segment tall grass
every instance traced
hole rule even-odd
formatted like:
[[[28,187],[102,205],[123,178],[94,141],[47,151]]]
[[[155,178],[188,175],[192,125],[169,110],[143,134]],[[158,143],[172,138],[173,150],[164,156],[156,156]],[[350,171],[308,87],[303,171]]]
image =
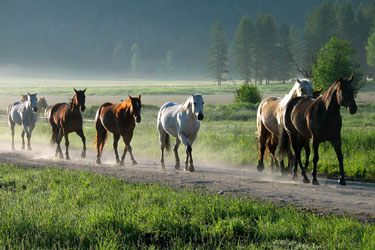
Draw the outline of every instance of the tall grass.
[[[54,169],[26,169],[5,164],[0,164],[0,245],[6,249],[59,249],[63,248],[84,249],[164,249],[168,248],[201,249],[224,248],[257,249],[375,249],[375,225],[363,225],[354,220],[332,216],[324,216],[303,212],[299,212],[292,208],[281,208],[274,205],[246,198],[234,198],[217,196],[186,190],[176,190],[159,185],[125,183],[119,179],[87,173]]]

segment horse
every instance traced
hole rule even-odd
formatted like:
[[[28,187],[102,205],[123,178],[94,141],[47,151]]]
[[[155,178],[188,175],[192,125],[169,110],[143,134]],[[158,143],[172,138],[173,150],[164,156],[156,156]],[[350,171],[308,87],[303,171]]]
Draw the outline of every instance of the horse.
[[[115,151],[116,161],[120,166],[124,166],[124,161],[127,151],[129,151],[132,161],[132,165],[136,165],[137,163],[132,153],[132,148],[130,144],[136,124],[141,122],[141,94],[137,97],[131,97],[130,95],[128,100],[123,101],[119,104],[115,104],[108,102],[102,104],[97,110],[95,119],[96,137],[95,139],[97,152],[97,158],[96,163],[101,165],[101,157],[107,136],[107,131],[113,133],[113,147]],[[124,152],[120,161],[117,147],[121,135],[125,144]]]
[[[353,79],[353,75],[348,79],[341,77],[333,83],[323,95],[314,100],[306,97],[300,97],[292,99],[287,105],[284,116],[285,126],[282,132],[282,137],[289,136],[289,139],[281,139],[280,153],[284,154],[288,153],[289,145],[291,143],[294,150],[297,161],[301,168],[304,178],[304,182],[308,182],[308,178],[304,169],[302,166],[300,156],[300,145],[312,138],[313,154],[314,154],[313,161],[314,166],[312,174],[313,178],[312,185],[319,185],[316,176],[317,172],[316,170],[319,157],[318,150],[320,143],[327,141],[331,143],[335,150],[339,164],[340,174],[339,185],[346,185],[341,146],[341,138],[342,118],[340,112],[340,106],[346,107],[350,114],[355,114],[357,111],[357,106],[354,97],[354,90],[351,84]]]
[[[32,131],[34,130],[37,117],[37,113],[38,109],[37,104],[37,94],[29,94],[28,92],[25,102],[16,102],[8,106],[8,123],[11,129],[12,139],[12,150],[15,150],[14,145],[14,135],[15,123],[23,127],[22,135],[22,151],[25,147],[24,135],[26,134],[28,141],[27,148],[28,152],[32,150],[30,142],[31,138]]]
[[[38,97],[37,106],[38,106],[37,117],[39,117],[40,113],[42,113],[48,106],[47,102],[45,98],[46,97]],[[22,95],[21,102],[25,102],[27,99],[27,95]]]
[[[311,83],[308,79],[301,79],[297,79],[294,85],[287,95],[285,95],[282,99],[277,97],[269,97],[264,99],[260,104],[257,111],[257,128],[258,160],[257,170],[260,172],[264,170],[264,165],[263,161],[265,152],[267,148],[271,155],[271,167],[273,170],[274,164],[278,168],[278,163],[275,154],[277,147],[279,142],[280,132],[283,126],[283,120],[282,120],[286,105],[290,99],[297,96],[301,96],[303,95],[310,96],[314,95],[313,90]],[[283,174],[287,170],[285,170],[282,161],[282,166],[281,170]]]
[[[189,97],[184,104],[179,104],[171,102],[166,103],[160,108],[157,119],[157,125],[161,147],[161,168],[165,171],[164,156],[164,147],[168,150],[170,149],[170,135],[176,137],[176,142],[173,149],[175,156],[175,168],[180,169],[180,160],[178,154],[178,148],[180,143],[182,142],[186,148],[186,152],[185,171],[195,172],[192,155],[192,146],[197,136],[200,126],[200,121],[204,119],[203,110],[203,105],[204,103],[202,94],[196,94]]]
[[[66,160],[70,160],[69,152],[68,150],[69,146],[69,142],[68,133],[75,132],[81,138],[83,145],[83,150],[81,154],[82,159],[86,157],[86,139],[82,128],[83,122],[81,111],[83,112],[85,109],[85,93],[86,89],[82,90],[78,90],[74,89],[75,94],[72,98],[70,103],[58,103],[48,107],[45,111],[46,116],[48,121],[52,128],[52,133],[51,142],[52,144],[56,143],[57,145],[55,156],[56,157],[60,156],[60,160],[63,158],[63,154],[60,145],[63,135],[65,139],[66,153]]]

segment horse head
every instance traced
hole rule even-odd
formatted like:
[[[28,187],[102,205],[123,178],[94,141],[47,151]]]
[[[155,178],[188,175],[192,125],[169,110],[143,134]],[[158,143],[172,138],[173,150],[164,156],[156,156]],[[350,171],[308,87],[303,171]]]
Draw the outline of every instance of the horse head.
[[[195,114],[197,116],[198,120],[203,120],[204,117],[203,112],[203,106],[204,102],[203,99],[202,94],[191,95],[191,100],[190,102],[193,114]]]
[[[313,90],[311,82],[307,79],[298,79],[297,77],[297,80],[292,89],[293,92],[294,90],[293,97],[300,96],[305,96],[312,97],[313,95]]]
[[[131,101],[131,106],[130,111],[137,123],[140,123],[141,121],[141,95],[137,96],[139,97],[133,97],[129,96],[129,98]]]
[[[37,97],[37,93],[33,94],[28,93],[27,97],[28,105],[27,103],[28,108],[30,108],[34,111],[32,112],[37,112],[38,110]]]
[[[348,110],[350,114],[355,114],[357,111],[357,106],[354,97],[354,90],[352,84],[351,84],[353,80],[353,75],[348,79],[344,78],[340,76],[336,83],[336,95],[339,106],[340,105],[344,107]]]
[[[75,106],[80,107],[82,112],[85,110],[85,93],[86,89],[82,90],[76,90],[74,87],[75,94],[72,101]]]
[[[45,97],[39,97],[38,100],[38,109],[43,109],[47,108],[48,105],[46,100]]]

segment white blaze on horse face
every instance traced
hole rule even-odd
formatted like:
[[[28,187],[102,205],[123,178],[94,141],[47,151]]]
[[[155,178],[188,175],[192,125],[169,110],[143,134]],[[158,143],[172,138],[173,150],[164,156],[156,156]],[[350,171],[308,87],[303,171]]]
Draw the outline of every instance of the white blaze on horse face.
[[[192,95],[192,110],[194,114],[198,117],[198,120],[203,120],[203,104],[204,104],[202,95],[200,94],[196,95]]]
[[[29,104],[28,102],[29,108],[30,108],[35,112],[37,112],[38,108],[37,98],[37,94],[28,94],[28,100]]]

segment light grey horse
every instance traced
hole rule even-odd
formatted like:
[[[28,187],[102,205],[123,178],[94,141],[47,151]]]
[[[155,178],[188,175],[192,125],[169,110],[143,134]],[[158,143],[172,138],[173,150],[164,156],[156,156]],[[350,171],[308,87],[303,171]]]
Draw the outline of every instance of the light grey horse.
[[[196,138],[200,127],[200,122],[198,121],[203,119],[203,106],[204,102],[201,93],[196,95],[191,95],[184,104],[179,104],[171,102],[165,103],[160,109],[157,120],[157,126],[159,133],[159,138],[161,146],[161,150],[162,154],[161,159],[161,168],[165,170],[164,157],[164,149],[165,147],[168,151],[170,147],[170,135],[176,137],[176,143],[173,148],[176,162],[175,166],[176,170],[180,168],[180,160],[178,154],[178,147],[181,142],[186,146],[186,152],[185,171],[193,172],[194,168],[192,156],[192,145]],[[190,165],[188,164],[190,159]]]
[[[14,135],[15,125],[17,124],[23,127],[22,136],[22,148],[24,151],[25,147],[24,135],[26,134],[28,141],[27,150],[30,151],[32,150],[30,143],[31,135],[36,123],[37,117],[38,106],[37,105],[37,94],[30,94],[28,93],[26,102],[17,102],[8,106],[8,123],[11,129],[12,133],[12,150],[14,150]]]

